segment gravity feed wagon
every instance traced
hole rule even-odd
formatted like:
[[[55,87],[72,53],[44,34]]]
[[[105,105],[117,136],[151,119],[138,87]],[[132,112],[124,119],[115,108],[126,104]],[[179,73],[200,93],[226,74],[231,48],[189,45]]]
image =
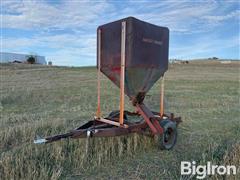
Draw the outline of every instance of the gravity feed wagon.
[[[98,80],[97,87],[98,91],[96,116],[91,120],[79,127],[67,133],[35,140],[34,143],[50,143],[65,138],[77,138],[104,137],[124,135],[131,133],[142,133],[157,137],[160,148],[169,150],[175,145],[177,137],[177,126],[181,121],[181,117],[174,117],[173,112],[169,115],[164,113],[164,74],[168,68],[169,31],[167,27],[161,27],[141,21],[132,17],[119,20],[98,27],[97,32],[97,58]],[[117,86],[120,88],[120,93],[119,110],[111,112],[107,117],[101,117],[101,99],[100,94],[101,86],[100,78],[101,72]],[[152,112],[144,103],[144,99],[146,94],[155,83],[162,76],[160,103],[160,112]],[[135,112],[131,112],[124,110],[124,97],[126,93],[136,110]],[[139,117],[139,121],[132,122],[128,119],[133,116]]]

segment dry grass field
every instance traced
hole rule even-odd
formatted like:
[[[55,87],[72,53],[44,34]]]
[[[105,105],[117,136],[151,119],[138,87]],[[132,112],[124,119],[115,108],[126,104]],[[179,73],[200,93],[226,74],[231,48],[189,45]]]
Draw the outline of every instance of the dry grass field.
[[[178,142],[172,151],[159,151],[153,140],[142,135],[133,134],[128,136],[107,138],[65,140],[49,144],[34,145],[33,141],[37,135],[46,136],[66,132],[93,118],[96,110],[96,69],[91,67],[87,68],[51,67],[36,65],[20,65],[0,64],[0,71],[0,179],[114,179],[191,179],[191,177],[180,177],[180,161],[196,161],[200,164],[206,164],[207,160],[217,164],[233,164],[238,166],[238,176],[228,176],[224,177],[214,176],[208,177],[208,179],[240,179],[240,63],[236,62],[230,64],[210,63],[192,63],[188,64],[171,64],[167,73],[165,82],[166,92],[166,112],[173,112],[177,115],[182,117],[183,123],[179,125]],[[105,115],[118,108],[119,90],[102,75],[102,108]],[[146,104],[154,110],[159,110],[159,95],[160,83],[157,83],[151,90],[146,98]],[[127,109],[132,110],[131,103],[126,103]]]

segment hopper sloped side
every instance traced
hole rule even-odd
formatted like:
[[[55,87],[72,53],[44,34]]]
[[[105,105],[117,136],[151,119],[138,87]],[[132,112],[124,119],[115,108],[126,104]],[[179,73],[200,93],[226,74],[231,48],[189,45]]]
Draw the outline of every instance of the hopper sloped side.
[[[154,68],[147,68],[149,69],[141,68],[126,68],[125,71],[125,94],[132,98],[136,97],[139,93],[147,93],[157,80],[163,75],[165,71],[164,69]],[[120,87],[120,68],[114,69],[115,70],[108,68],[103,68],[102,71],[116,86]]]

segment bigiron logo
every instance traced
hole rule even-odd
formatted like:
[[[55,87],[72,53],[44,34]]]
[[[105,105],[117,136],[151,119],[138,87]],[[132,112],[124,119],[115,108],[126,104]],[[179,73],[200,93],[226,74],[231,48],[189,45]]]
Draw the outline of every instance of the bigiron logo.
[[[209,175],[216,175],[214,174],[223,175],[232,175],[230,174],[236,175],[237,171],[237,170],[236,166],[232,165],[222,166],[224,165],[214,165],[210,162],[208,161],[206,165],[196,165],[196,162],[194,161],[190,162],[186,161],[182,161],[181,164],[181,175],[191,175],[196,176],[197,179],[203,179],[207,177]]]

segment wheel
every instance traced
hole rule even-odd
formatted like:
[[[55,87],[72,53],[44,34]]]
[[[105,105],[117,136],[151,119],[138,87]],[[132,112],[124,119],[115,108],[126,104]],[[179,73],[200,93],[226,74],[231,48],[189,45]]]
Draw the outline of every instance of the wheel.
[[[176,123],[169,120],[164,120],[160,122],[160,124],[164,131],[163,134],[159,135],[157,135],[157,140],[159,144],[159,148],[162,150],[169,150],[173,148],[176,143],[177,139],[177,130]]]
[[[116,111],[112,111],[108,116],[108,118],[112,119],[113,118],[119,118],[120,114],[120,111],[118,110],[114,110]],[[127,120],[127,117],[125,113],[124,114],[124,120]]]

